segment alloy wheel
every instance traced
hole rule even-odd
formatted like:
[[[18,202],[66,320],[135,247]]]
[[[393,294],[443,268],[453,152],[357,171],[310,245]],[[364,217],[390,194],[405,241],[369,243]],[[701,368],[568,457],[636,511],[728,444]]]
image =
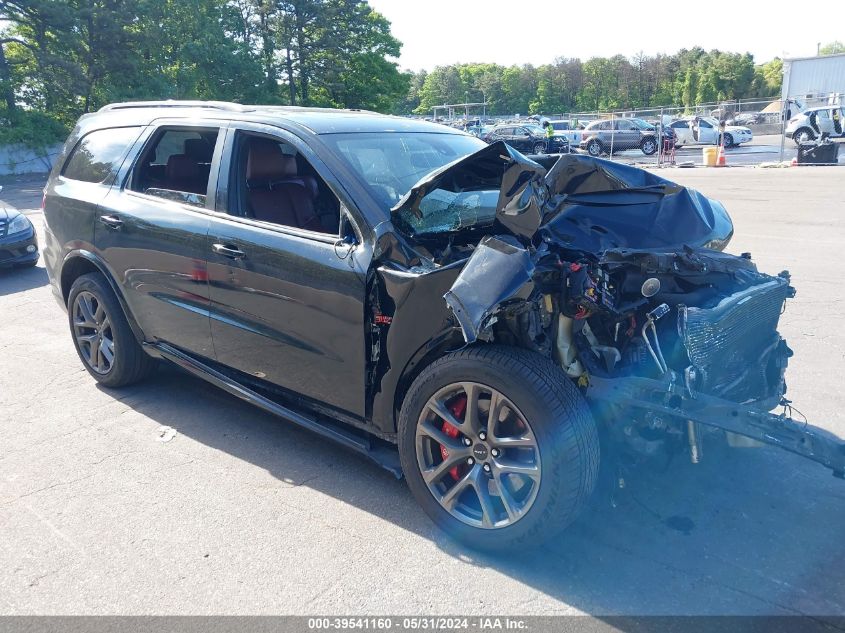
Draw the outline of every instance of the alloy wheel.
[[[506,396],[492,388],[475,382],[460,382],[443,387],[429,399],[418,419],[415,438],[417,462],[423,479],[432,495],[450,515],[468,525],[488,529],[508,527],[526,515],[537,497],[541,479],[540,453],[536,437],[526,419]]]
[[[106,374],[111,370],[114,360],[114,338],[110,319],[103,303],[92,292],[84,291],[77,295],[72,306],[73,328],[73,333],[82,356],[88,366],[98,374]]]

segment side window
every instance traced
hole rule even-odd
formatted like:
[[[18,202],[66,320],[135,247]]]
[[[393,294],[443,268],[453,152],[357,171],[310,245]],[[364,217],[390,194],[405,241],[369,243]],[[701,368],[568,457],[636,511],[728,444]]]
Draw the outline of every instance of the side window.
[[[120,160],[128,148],[136,139],[141,131],[139,127],[105,129],[92,132],[83,137],[72,152],[64,166],[62,176],[69,179],[94,183],[102,183],[116,172],[120,166]]]
[[[340,202],[316,170],[296,148],[284,141],[247,133],[239,133],[235,141],[230,188],[234,195],[234,204],[230,204],[230,213],[266,222],[327,234],[339,235]],[[364,161],[381,159],[382,155],[374,156],[359,155],[357,160]],[[384,170],[389,173],[389,166],[385,165]]]
[[[627,131],[634,130],[635,128],[634,124],[629,121],[621,120],[617,120],[617,130]]]
[[[205,207],[212,158],[219,130],[214,128],[188,128],[160,130],[144,150],[133,172],[129,189],[142,193],[200,207]]]
[[[709,122],[702,120],[699,121],[699,126],[702,128],[706,129],[710,129],[713,127]]]

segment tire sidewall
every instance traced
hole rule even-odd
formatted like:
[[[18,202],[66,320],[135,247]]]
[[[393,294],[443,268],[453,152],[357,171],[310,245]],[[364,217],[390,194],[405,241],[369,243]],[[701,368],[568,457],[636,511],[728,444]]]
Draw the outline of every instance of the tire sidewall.
[[[560,443],[556,441],[556,425],[567,422],[555,419],[547,403],[527,390],[524,382],[517,377],[517,373],[502,371],[502,366],[473,358],[456,358],[438,365],[436,373],[423,372],[406,395],[400,416],[399,437],[400,458],[407,483],[425,511],[436,524],[459,540],[479,549],[505,547],[528,539],[538,529],[538,525],[550,520],[545,510],[553,505],[554,498],[561,494],[561,473],[563,459]],[[415,435],[418,418],[428,399],[444,386],[461,381],[472,381],[496,389],[509,399],[526,419],[537,440],[541,469],[541,478],[536,498],[526,514],[510,526],[494,529],[483,529],[464,524],[444,509],[431,493],[421,474],[417,463]],[[586,403],[580,400],[583,411],[578,413],[590,415]]]
[[[121,307],[113,292],[102,275],[98,273],[90,273],[81,276],[74,282],[68,295],[67,312],[69,325],[74,347],[81,361],[88,373],[100,383],[106,386],[115,386],[122,383],[129,347],[137,343],[131,330]],[[101,374],[93,370],[85,359],[77,341],[73,322],[74,314],[74,304],[78,295],[86,291],[92,293],[104,307],[110,321],[115,350],[112,365],[107,373]]]

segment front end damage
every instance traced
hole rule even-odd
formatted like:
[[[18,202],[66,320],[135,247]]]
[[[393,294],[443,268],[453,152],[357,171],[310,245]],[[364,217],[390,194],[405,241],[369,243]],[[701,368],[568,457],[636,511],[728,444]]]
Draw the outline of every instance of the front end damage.
[[[787,271],[773,277],[758,271],[749,254],[736,256],[723,253],[734,227],[721,204],[639,169],[577,155],[567,155],[544,167],[499,142],[434,173],[409,192],[393,210],[393,223],[407,247],[420,257],[404,264],[406,273],[421,277],[444,268],[462,267],[443,297],[465,344],[494,341],[528,348],[554,360],[582,390],[606,436],[629,453],[647,457],[687,450],[694,463],[701,458],[701,437],[707,431],[722,432],[731,446],[775,445],[823,464],[841,478],[845,472],[845,443],[826,432],[791,419],[784,376],[791,350],[777,332],[778,320],[794,292]],[[785,413],[769,413],[780,405]]]

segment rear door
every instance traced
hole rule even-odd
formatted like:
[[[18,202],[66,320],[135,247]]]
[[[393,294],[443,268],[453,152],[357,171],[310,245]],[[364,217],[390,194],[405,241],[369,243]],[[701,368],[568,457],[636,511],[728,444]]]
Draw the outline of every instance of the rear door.
[[[139,126],[95,130],[84,135],[71,150],[58,175],[50,180],[45,197],[45,214],[49,230],[44,256],[48,261],[48,270],[57,270],[66,248],[89,249],[94,241],[94,225],[100,203],[104,200],[116,178],[120,167],[144,128]],[[52,235],[63,243],[57,244],[52,243]],[[67,245],[68,238],[72,239],[72,243]]]
[[[614,141],[614,148],[618,150],[624,150],[633,149],[639,147],[640,141],[640,132],[638,127],[630,121],[623,119],[616,119],[615,122],[616,137]]]
[[[211,221],[207,246],[211,307],[211,329],[218,362],[292,392],[363,418],[365,414],[365,377],[364,310],[369,250],[348,220],[351,203],[336,179],[308,145],[294,135],[271,126],[232,123],[221,168],[217,211]],[[321,220],[316,230],[278,222],[288,216],[283,207],[305,195]],[[286,158],[280,158],[276,150],[263,152],[265,166],[279,161],[279,175],[270,168],[256,171],[257,156],[250,148],[270,140]],[[342,232],[360,243],[354,248],[340,239]],[[299,189],[299,181],[307,185],[305,194]]]
[[[168,343],[198,356],[213,358],[208,312],[208,287],[206,271],[207,239],[210,211],[213,207],[218,160],[225,128],[219,121],[190,121],[179,120],[151,126],[139,141],[142,146],[131,165],[125,165],[119,180],[123,186],[112,188],[98,212],[95,227],[95,245],[121,287],[130,309],[148,341]]]

